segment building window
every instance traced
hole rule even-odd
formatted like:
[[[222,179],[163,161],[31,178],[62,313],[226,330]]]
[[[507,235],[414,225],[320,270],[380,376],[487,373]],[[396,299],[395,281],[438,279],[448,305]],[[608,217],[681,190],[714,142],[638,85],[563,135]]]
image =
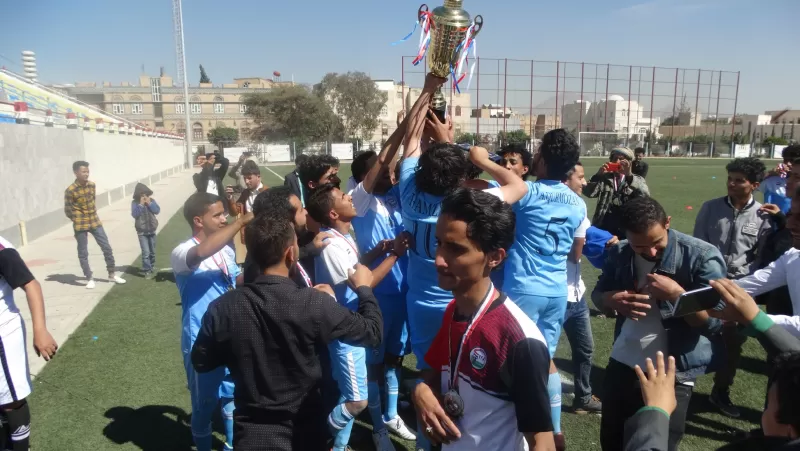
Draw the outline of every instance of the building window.
[[[122,97],[118,96],[114,96],[112,99],[112,110],[113,114],[117,114],[120,115],[125,114],[125,108]]]
[[[462,111],[461,106],[456,106],[455,111],[455,116],[460,117],[462,115]]]
[[[143,112],[143,106],[141,102],[141,98],[138,96],[134,96],[132,97],[131,98],[131,114],[142,114]]]
[[[150,81],[152,100],[154,102],[161,102],[160,78],[152,77]]]
[[[223,102],[224,102],[223,98],[218,96],[213,99],[214,105],[214,113],[217,114],[224,114],[225,112],[225,107]]]
[[[194,96],[190,99],[191,103],[190,105],[191,113],[194,114],[202,114],[202,105],[199,98],[200,97]]]
[[[239,107],[240,114],[246,114],[248,109],[247,105],[245,104],[240,104]]]
[[[202,126],[199,122],[195,122],[192,127],[193,131],[193,139],[197,141],[203,140],[205,137],[203,133],[203,128]]]
[[[383,117],[388,117],[388,108],[385,104],[381,109],[380,115]]]
[[[177,127],[177,132],[180,136],[181,135],[185,136],[186,132],[185,124],[183,123],[179,123]]]
[[[175,113],[178,114],[185,114],[185,107],[184,98],[182,97],[176,97],[175,101]]]

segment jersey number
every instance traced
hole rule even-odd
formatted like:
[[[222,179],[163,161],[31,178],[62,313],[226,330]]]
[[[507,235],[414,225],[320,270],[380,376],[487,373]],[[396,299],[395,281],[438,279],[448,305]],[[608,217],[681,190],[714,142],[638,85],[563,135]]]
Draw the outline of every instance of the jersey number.
[[[430,247],[433,224],[426,224],[422,227],[420,227],[418,222],[414,222],[413,233],[415,243],[415,252],[420,255],[428,259],[434,259],[436,250],[431,250],[431,245]]]
[[[567,218],[561,218],[553,217],[549,221],[545,231],[545,235],[544,237],[547,242],[552,245],[552,249],[545,249],[545,247],[538,247],[537,251],[540,255],[547,256],[552,256],[558,252],[559,242],[559,237],[557,233],[551,229],[551,225],[561,225],[566,224]]]

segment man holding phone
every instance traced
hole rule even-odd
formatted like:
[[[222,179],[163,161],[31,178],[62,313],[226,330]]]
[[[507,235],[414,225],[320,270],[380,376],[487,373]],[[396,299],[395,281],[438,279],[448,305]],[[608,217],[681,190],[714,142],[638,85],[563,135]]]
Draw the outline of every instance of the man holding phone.
[[[638,197],[649,196],[649,190],[644,178],[633,173],[633,166],[634,152],[627,147],[620,147],[612,150],[609,162],[603,165],[582,190],[586,197],[598,199],[592,223],[597,227],[607,231],[613,235],[623,237],[625,232],[620,228],[619,218],[619,211],[627,202]]]
[[[625,204],[619,211],[620,226],[627,239],[611,249],[592,295],[593,302],[604,311],[616,310],[619,314],[611,356],[606,372],[601,425],[601,445],[604,450],[623,450],[624,423],[644,405],[634,369],[637,364],[643,368],[648,357],[654,361],[658,352],[674,356],[678,362],[676,390],[678,408],[670,417],[669,451],[676,451],[684,433],[686,415],[696,377],[706,372],[712,357],[711,343],[703,336],[718,331],[722,323],[703,312],[665,319],[660,315],[660,301],[676,301],[685,291],[708,286],[710,281],[725,277],[726,271],[725,262],[717,249],[709,244],[670,228],[670,218],[658,202],[648,197],[639,197]]]

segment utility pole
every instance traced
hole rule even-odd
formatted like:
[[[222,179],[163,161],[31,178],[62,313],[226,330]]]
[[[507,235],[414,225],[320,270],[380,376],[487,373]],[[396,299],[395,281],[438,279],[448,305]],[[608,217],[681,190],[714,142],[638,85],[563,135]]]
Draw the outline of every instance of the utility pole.
[[[189,85],[187,80],[185,54],[182,12],[181,0],[173,0],[173,15],[174,35],[176,52],[177,78],[178,82],[183,84],[184,97],[185,127],[185,166],[187,170],[192,167],[192,135],[193,131],[190,120]]]

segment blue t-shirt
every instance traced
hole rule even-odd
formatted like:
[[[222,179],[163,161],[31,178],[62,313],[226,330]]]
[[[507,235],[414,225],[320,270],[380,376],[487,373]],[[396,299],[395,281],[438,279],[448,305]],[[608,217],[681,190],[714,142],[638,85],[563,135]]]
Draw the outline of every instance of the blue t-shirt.
[[[181,299],[182,311],[182,327],[181,346],[184,359],[191,359],[191,350],[202,323],[202,319],[211,303],[223,294],[227,292],[229,287],[235,287],[237,277],[241,271],[236,263],[235,252],[227,246],[195,267],[189,267],[186,262],[186,258],[190,249],[196,246],[197,242],[193,238],[180,244],[171,253],[171,264]],[[226,378],[220,390],[220,395],[226,397],[233,397],[233,385],[226,368]]]
[[[363,184],[359,183],[350,193],[358,216],[352,220],[352,225],[355,232],[358,249],[362,256],[366,254],[382,241],[387,239],[392,240],[404,230],[399,198],[399,187],[394,186],[384,195],[375,195],[367,193],[363,188]],[[405,293],[407,289],[406,280],[406,272],[409,258],[405,256],[398,260],[384,279],[375,287],[374,292],[378,294],[396,295]],[[381,264],[387,256],[382,255],[373,264],[373,269]]]
[[[529,191],[519,202],[513,205],[516,216],[516,237],[504,266],[505,274],[503,288],[506,293],[552,297],[567,296],[567,284],[566,261],[574,240],[575,231],[586,216],[586,206],[582,199],[563,183],[551,180],[544,180],[535,182],[526,182]]]
[[[791,206],[791,199],[786,196],[786,179],[779,176],[771,176],[764,180],[760,185],[758,190],[764,193],[764,203],[777,205],[784,214],[788,213]]]
[[[411,301],[435,301],[450,302],[452,298],[452,293],[439,288],[437,271],[435,267],[436,245],[436,227],[443,198],[419,191],[416,185],[416,173],[419,157],[404,159],[401,164],[400,183],[400,198],[404,228],[414,236],[415,246],[409,250],[408,273],[408,279],[414,282],[409,283],[407,299]]]

